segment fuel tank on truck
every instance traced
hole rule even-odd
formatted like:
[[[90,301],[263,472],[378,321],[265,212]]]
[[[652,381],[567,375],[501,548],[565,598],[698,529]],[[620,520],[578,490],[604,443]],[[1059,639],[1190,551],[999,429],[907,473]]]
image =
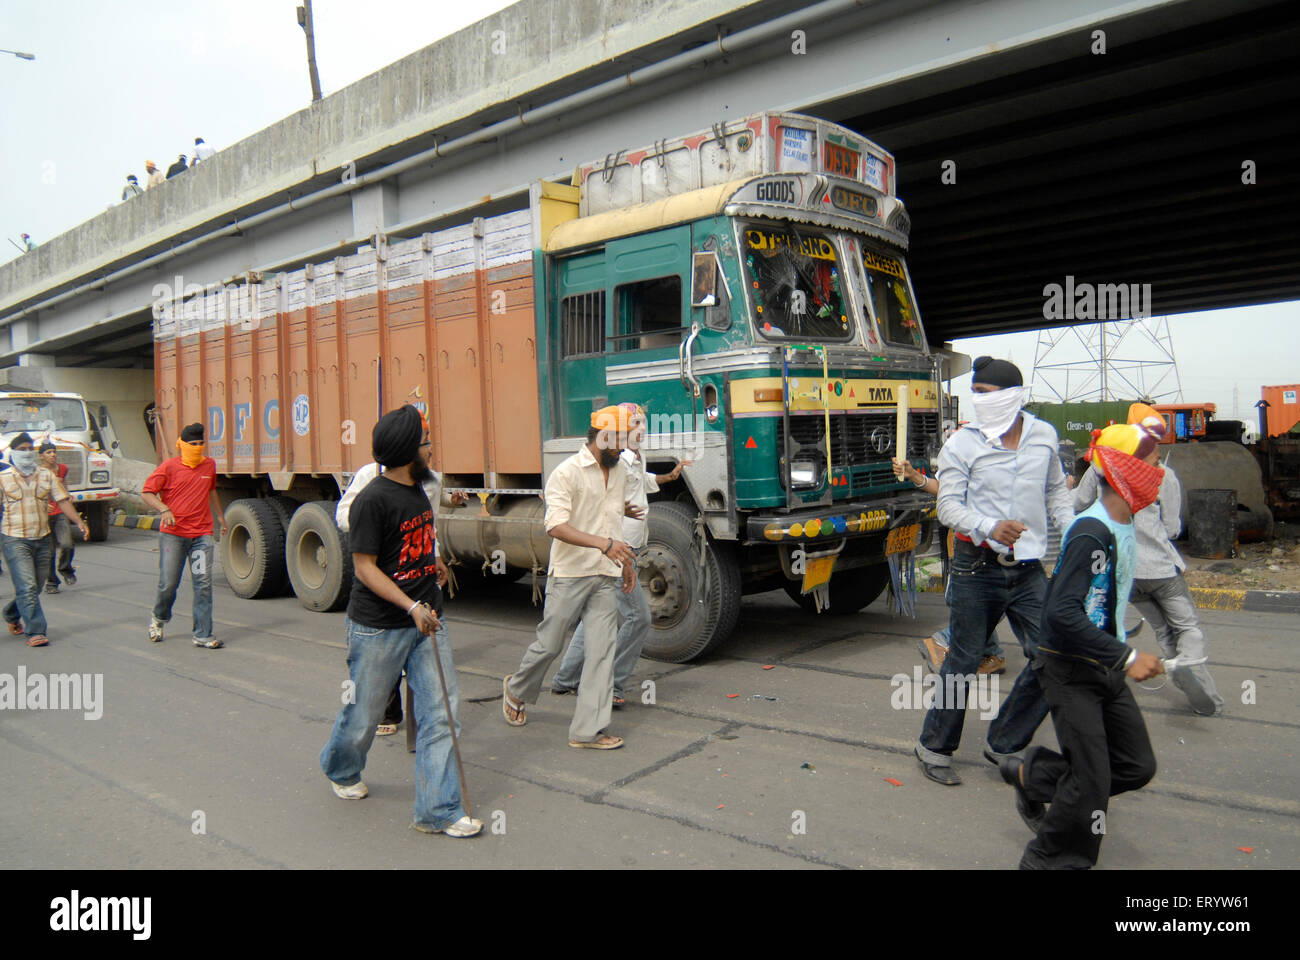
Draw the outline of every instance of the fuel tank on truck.
[[[516,571],[529,571],[536,565],[543,574],[547,568],[551,538],[544,529],[544,503],[538,496],[499,502],[490,497],[485,504],[475,499],[465,506],[440,508],[437,518],[437,531],[440,554],[444,560],[456,559],[467,565],[502,563]]]
[[[1168,452],[1161,455],[1161,462],[1173,468],[1180,482],[1182,490],[1181,512],[1184,528],[1188,525],[1188,489],[1236,489],[1238,508],[1237,527],[1238,539],[1247,543],[1272,537],[1273,517],[1267,506],[1261,471],[1257,460],[1245,446],[1234,442],[1193,442],[1174,444],[1166,448]]]

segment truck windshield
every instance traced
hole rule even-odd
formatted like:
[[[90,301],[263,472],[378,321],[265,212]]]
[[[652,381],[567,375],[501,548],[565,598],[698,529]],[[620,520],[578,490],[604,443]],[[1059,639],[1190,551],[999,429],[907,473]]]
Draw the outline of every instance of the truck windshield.
[[[864,242],[862,253],[869,305],[884,337],[889,343],[920,348],[922,345],[922,333],[919,318],[910,297],[906,273],[900,257],[870,249]]]
[[[83,402],[68,398],[30,397],[0,397],[0,432],[13,433],[24,431],[76,430],[83,431],[87,429]]]
[[[800,228],[790,224],[749,224],[743,230],[745,277],[751,298],[757,329],[768,338],[807,341],[842,341],[851,339],[853,332],[842,286],[843,271],[832,236],[815,229]]]

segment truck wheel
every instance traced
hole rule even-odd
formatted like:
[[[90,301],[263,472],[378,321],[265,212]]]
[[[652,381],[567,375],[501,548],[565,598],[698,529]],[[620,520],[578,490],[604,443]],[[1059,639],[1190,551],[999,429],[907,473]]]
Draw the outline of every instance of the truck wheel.
[[[347,604],[353,577],[352,563],[346,534],[337,527],[334,513],[335,501],[315,501],[299,505],[293,514],[285,538],[285,552],[287,572],[294,593],[305,608],[315,611],[330,611],[339,609]]]
[[[274,495],[264,499],[276,510],[283,528],[288,532],[292,516],[300,505],[298,501],[283,495]]]
[[[108,536],[108,511],[106,505],[102,503],[84,503],[80,509],[80,511],[89,529],[89,542],[104,542]],[[74,530],[74,536],[78,535]]]
[[[883,592],[889,581],[889,568],[885,563],[872,566],[856,568],[832,574],[829,584],[829,606],[824,612],[835,615],[848,615],[856,613],[874,601]],[[817,611],[811,594],[802,594],[800,581],[786,581],[783,585],[788,595],[809,614]]]
[[[284,531],[276,509],[265,500],[248,498],[234,501],[225,510],[229,532],[222,542],[222,567],[227,581],[237,596],[247,599],[276,595],[284,590],[286,583],[284,556]]]
[[[643,657],[668,662],[686,662],[705,654],[729,636],[738,619],[741,596],[740,572],[733,545],[710,540],[705,551],[703,596],[700,592],[700,549],[695,537],[695,519],[699,512],[692,506],[677,502],[656,501],[648,506],[648,541],[641,555],[639,576],[650,605],[652,626],[643,650]]]

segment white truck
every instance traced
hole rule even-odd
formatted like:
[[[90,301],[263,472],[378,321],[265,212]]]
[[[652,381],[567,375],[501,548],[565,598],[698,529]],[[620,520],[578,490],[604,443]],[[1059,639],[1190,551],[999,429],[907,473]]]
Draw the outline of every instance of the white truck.
[[[15,436],[24,432],[32,436],[37,446],[48,438],[58,447],[58,462],[68,465],[65,485],[87,523],[92,541],[103,541],[107,537],[109,503],[119,495],[112,476],[112,455],[117,443],[104,408],[100,408],[101,422],[97,422],[82,396],[72,393],[32,392],[0,388],[0,443],[6,455]]]

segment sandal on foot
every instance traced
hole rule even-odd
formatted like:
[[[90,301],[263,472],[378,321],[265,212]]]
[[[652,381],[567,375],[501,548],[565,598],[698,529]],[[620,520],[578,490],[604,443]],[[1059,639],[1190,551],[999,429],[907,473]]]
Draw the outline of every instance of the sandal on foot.
[[[21,623],[7,622],[9,633],[14,636],[23,636],[25,632]]]
[[[398,729],[398,724],[392,723],[380,723],[376,729],[376,736],[386,736],[395,734]]]
[[[569,746],[576,748],[610,750],[622,747],[625,743],[623,738],[601,733],[594,741],[583,741],[569,740]]]
[[[41,635],[34,635],[26,641],[28,647],[38,647],[47,645],[49,641],[48,637]]]
[[[526,723],[525,706],[523,702],[517,701],[509,694],[508,685],[509,681],[513,675],[503,678],[503,714],[507,723],[513,726],[521,726]]]
[[[616,695],[612,696],[612,708],[621,708],[626,705],[626,701],[624,697]]]

